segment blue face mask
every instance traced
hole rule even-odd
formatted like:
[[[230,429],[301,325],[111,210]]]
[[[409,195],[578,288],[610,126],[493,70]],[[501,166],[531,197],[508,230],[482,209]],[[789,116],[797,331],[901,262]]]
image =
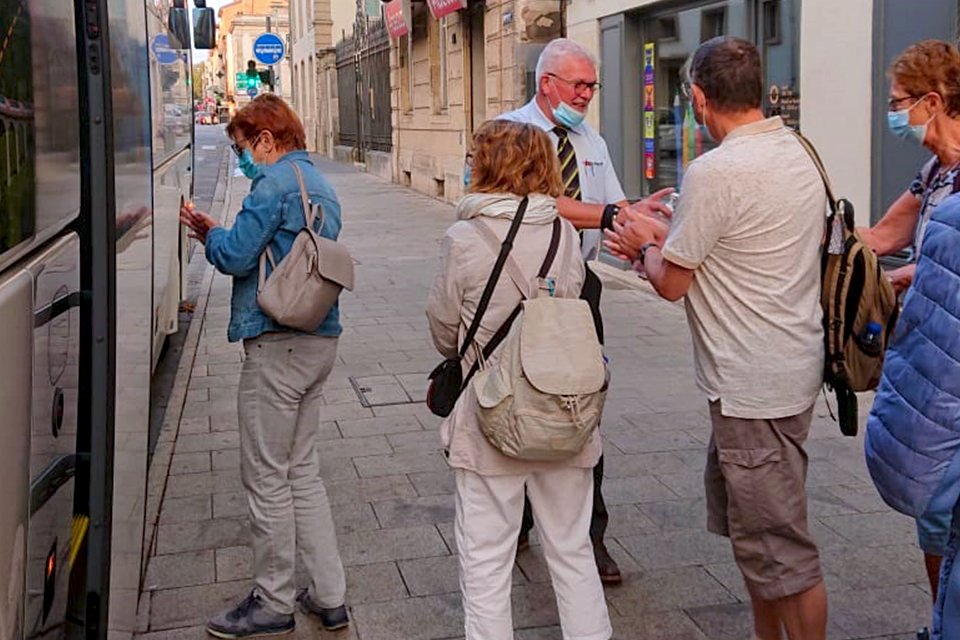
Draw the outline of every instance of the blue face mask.
[[[250,149],[244,149],[238,160],[238,166],[242,173],[248,178],[252,180],[259,176],[262,170],[262,166],[254,161],[252,154]]]
[[[585,112],[578,111],[561,100],[559,100],[558,105],[552,108],[552,114],[556,122],[567,129],[573,129],[583,122],[585,118]]]
[[[904,110],[888,112],[888,125],[891,132],[898,137],[905,139],[914,139],[922,145],[926,137],[929,124],[932,119],[926,123],[921,125],[911,125],[909,122],[910,111],[925,99],[925,97],[919,100],[910,107]]]
[[[463,174],[463,183],[465,188],[469,187],[472,175],[472,166],[469,164],[465,164]]]

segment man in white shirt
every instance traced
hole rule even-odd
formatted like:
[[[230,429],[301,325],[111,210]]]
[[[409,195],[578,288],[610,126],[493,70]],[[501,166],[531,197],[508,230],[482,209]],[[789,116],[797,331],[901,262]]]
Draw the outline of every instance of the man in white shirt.
[[[558,212],[581,230],[582,253],[585,260],[597,258],[603,230],[612,230],[615,218],[623,217],[628,210],[638,215],[659,211],[668,215],[670,211],[659,200],[673,190],[668,188],[632,205],[626,199],[604,140],[584,119],[589,105],[599,88],[597,63],[592,53],[572,40],[561,38],[550,42],[541,54],[536,67],[537,94],[529,103],[517,110],[500,115],[501,119],[532,124],[546,131],[556,145],[560,162],[565,195],[557,199]],[[607,584],[619,583],[622,579],[620,571],[602,541],[609,517],[602,497],[603,457],[594,469],[594,507],[590,533],[601,578]],[[581,297],[590,303],[598,336],[603,343],[603,330],[599,307],[602,285],[588,267]],[[527,501],[520,536],[519,549],[526,546],[533,518]]]
[[[609,249],[637,261],[659,294],[672,301],[684,297],[694,345],[697,383],[709,398],[712,428],[705,475],[709,530],[729,538],[752,600],[756,639],[779,640],[781,624],[791,640],[825,639],[827,602],[817,547],[808,531],[805,489],[807,458],[803,448],[811,423],[813,406],[822,381],[824,355],[820,295],[820,249],[827,206],[825,189],[813,161],[779,117],[766,119],[762,112],[763,78],[759,53],[751,42],[723,36],[704,43],[692,57],[687,91],[698,120],[721,145],[692,163],[684,176],[683,189],[665,245],[644,219],[635,216],[606,241]]]

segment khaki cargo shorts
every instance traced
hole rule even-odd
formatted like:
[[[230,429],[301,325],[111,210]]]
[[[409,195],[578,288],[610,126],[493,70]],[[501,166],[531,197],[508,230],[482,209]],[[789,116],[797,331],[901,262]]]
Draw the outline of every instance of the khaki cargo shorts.
[[[719,402],[710,402],[712,431],[704,477],[709,531],[730,538],[737,563],[751,592],[763,600],[774,600],[801,593],[818,584],[822,579],[818,550],[808,531],[805,486],[807,456],[802,447],[810,429],[813,407],[798,415],[772,420],[725,417],[721,414]]]

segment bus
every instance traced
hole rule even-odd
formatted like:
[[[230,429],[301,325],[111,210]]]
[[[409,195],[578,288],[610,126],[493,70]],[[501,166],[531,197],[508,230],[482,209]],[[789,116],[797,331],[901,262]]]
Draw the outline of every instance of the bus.
[[[151,530],[147,519],[151,376],[168,335],[177,331],[177,307],[184,296],[186,237],[178,223],[179,203],[192,197],[194,156],[190,46],[209,49],[214,47],[214,15],[202,0],[187,8],[185,0],[3,0],[0,4],[0,355],[0,488],[0,639],[133,637]]]

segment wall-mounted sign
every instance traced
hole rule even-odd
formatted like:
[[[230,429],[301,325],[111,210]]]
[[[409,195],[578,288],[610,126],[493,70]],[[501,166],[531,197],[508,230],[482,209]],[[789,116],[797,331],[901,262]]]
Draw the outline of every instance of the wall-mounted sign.
[[[656,139],[655,75],[655,43],[646,43],[644,47],[643,133],[644,155],[644,178],[652,181],[656,176],[656,155],[655,151]]]
[[[466,8],[466,0],[426,0],[431,12],[436,19],[440,19],[444,16],[462,9]]]
[[[410,13],[408,0],[392,0],[384,5],[384,19],[386,23],[388,31],[391,37],[396,39],[408,34],[410,31],[410,23],[409,19]]]
[[[172,64],[178,61],[179,55],[177,51],[171,48],[169,38],[166,34],[158,34],[152,39],[151,46],[151,50],[155,58],[159,64],[166,65]]]
[[[285,52],[285,44],[282,38],[274,33],[263,33],[256,38],[253,45],[253,56],[260,62],[265,65],[272,65],[276,64],[283,59]]]
[[[800,97],[798,92],[790,85],[772,85],[769,90],[768,96],[769,108],[769,116],[780,116],[788,127],[799,130],[800,124]]]

